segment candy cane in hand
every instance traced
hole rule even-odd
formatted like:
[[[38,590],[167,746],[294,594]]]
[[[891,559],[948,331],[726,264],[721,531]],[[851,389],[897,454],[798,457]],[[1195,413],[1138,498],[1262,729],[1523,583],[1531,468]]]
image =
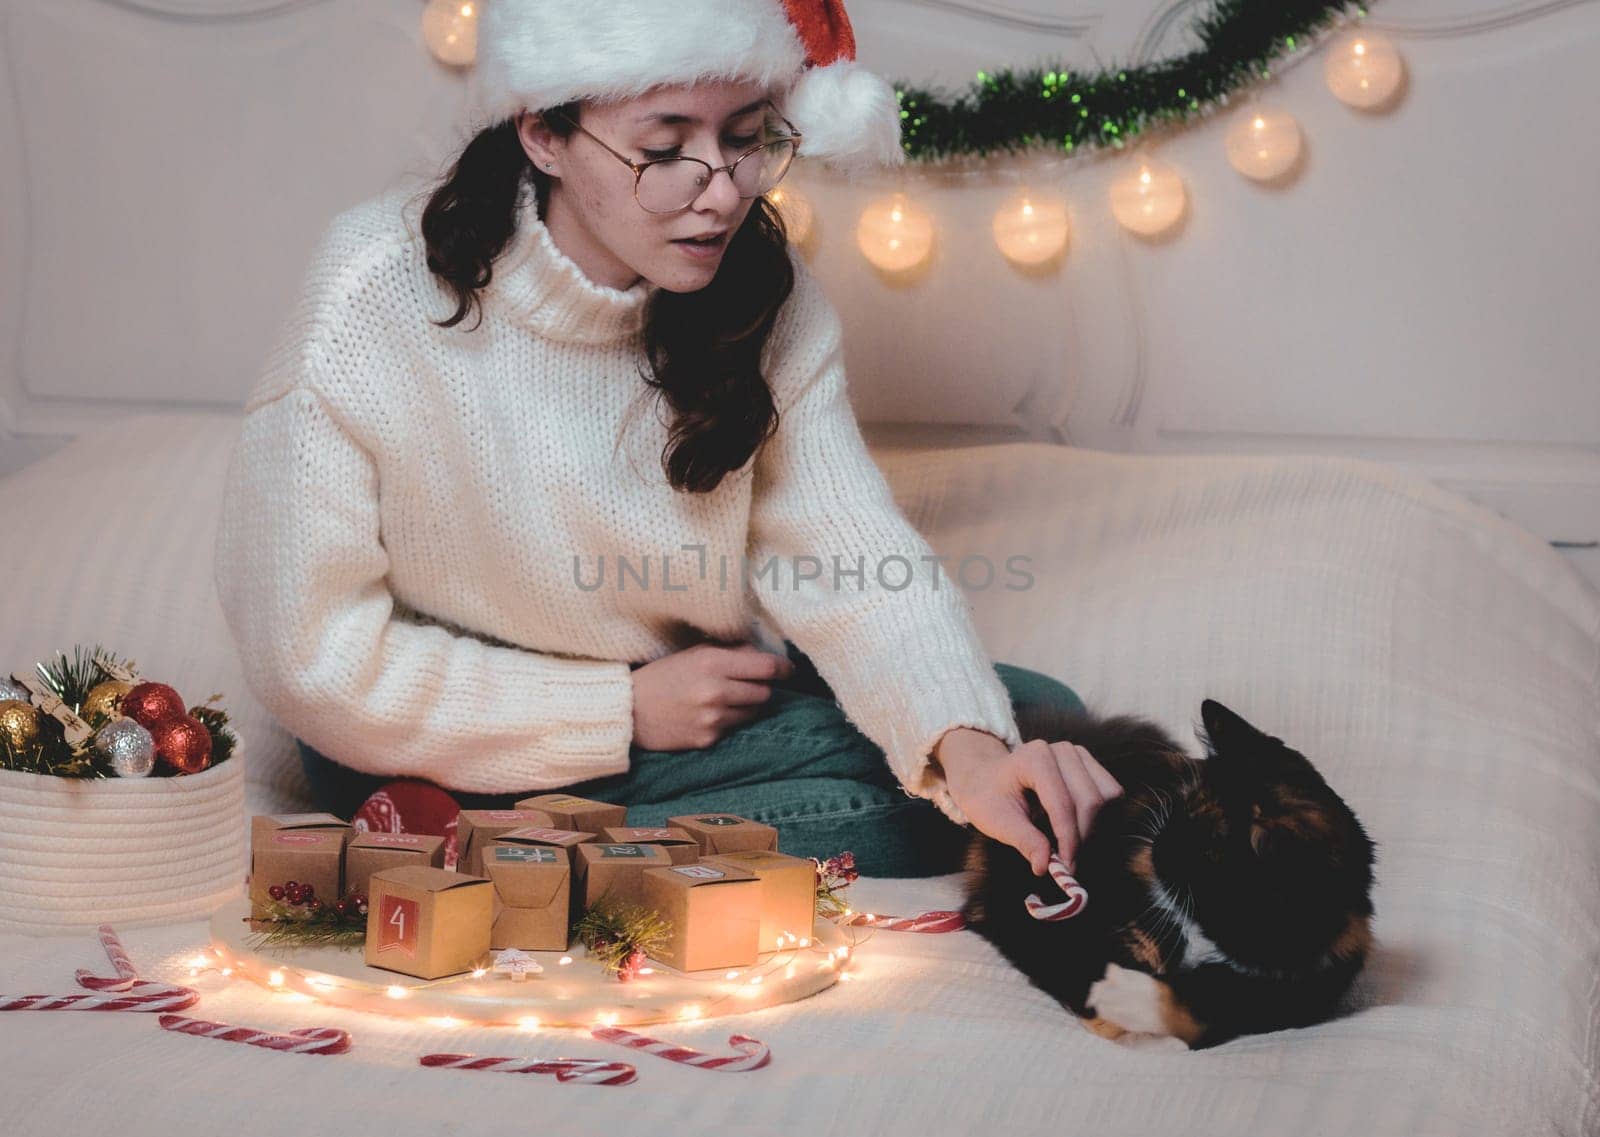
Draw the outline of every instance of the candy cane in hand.
[[[175,1014],[163,1014],[159,1021],[161,1029],[295,1053],[332,1054],[342,1053],[350,1049],[351,1040],[348,1032],[334,1028],[303,1028],[284,1034],[206,1021]]]
[[[1039,920],[1054,921],[1065,919],[1077,915],[1086,906],[1088,897],[1086,890],[1069,872],[1056,855],[1052,854],[1048,866],[1049,874],[1068,897],[1065,901],[1047,905],[1036,892],[1025,897],[1025,905],[1030,915]]]
[[[420,1064],[433,1067],[484,1070],[521,1073],[554,1074],[558,1082],[571,1083],[609,1085],[629,1084],[637,1079],[636,1068],[629,1063],[587,1059],[551,1059],[496,1057],[483,1057],[465,1054],[436,1053],[422,1056],[419,1060]]]
[[[613,1026],[591,1027],[591,1035],[598,1039],[614,1042],[638,1050],[643,1050],[672,1061],[703,1068],[733,1072],[752,1070],[767,1065],[770,1060],[770,1047],[758,1040],[742,1034],[729,1035],[729,1045],[742,1053],[736,1056],[715,1056],[685,1047],[678,1046]]]

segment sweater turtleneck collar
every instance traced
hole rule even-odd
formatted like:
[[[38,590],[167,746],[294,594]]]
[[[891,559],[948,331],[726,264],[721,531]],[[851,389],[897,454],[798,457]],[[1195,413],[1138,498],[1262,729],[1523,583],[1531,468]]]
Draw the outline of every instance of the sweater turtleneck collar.
[[[538,215],[537,205],[530,193],[519,205],[517,231],[493,266],[492,279],[484,293],[493,294],[514,321],[553,339],[586,343],[609,343],[629,339],[643,328],[647,300],[659,286],[643,276],[625,291],[592,281],[580,266],[556,246],[546,224]]]

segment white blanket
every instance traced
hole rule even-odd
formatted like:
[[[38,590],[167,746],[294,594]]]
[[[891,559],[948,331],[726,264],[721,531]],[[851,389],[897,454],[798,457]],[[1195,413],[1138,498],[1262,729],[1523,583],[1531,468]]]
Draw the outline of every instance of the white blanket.
[[[1192,748],[1200,699],[1213,696],[1307,754],[1353,807],[1377,842],[1376,949],[1346,1017],[1314,1028],[1246,1038],[1194,1054],[1172,1040],[1102,1041],[1024,981],[978,936],[878,933],[857,953],[858,978],[794,1005],[653,1032],[707,1050],[742,1030],[772,1045],[772,1065],[741,1075],[690,1069],[566,1032],[451,1028],[310,1006],[207,974],[193,1015],[272,1028],[332,1024],[352,1031],[356,1048],[342,1056],[294,1056],[160,1031],[150,1015],[19,1012],[0,1015],[0,1133],[63,1134],[505,1132],[534,1125],[553,1132],[936,1134],[1589,1134],[1599,1132],[1600,972],[1600,598],[1549,546],[1488,511],[1390,467],[1350,460],[1265,457],[1148,457],[1019,444],[953,452],[878,452],[904,509],[953,568],[963,556],[985,557],[1002,571],[986,589],[971,561],[969,594],[991,657],[1053,673],[1100,711],[1146,713]],[[226,415],[141,416],[104,429],[1,484],[0,531],[29,538],[0,542],[0,663],[11,669],[100,642],[187,691],[223,691],[235,725],[250,738],[250,812],[303,805],[289,738],[248,698],[211,592],[207,554],[234,420]],[[418,1055],[438,1051],[630,1059],[640,1080],[621,1088],[558,1085],[548,1078],[419,1068]],[[0,992],[72,992],[75,967],[106,968],[93,936],[45,939],[0,935]],[[187,981],[186,960],[206,942],[203,923],[125,930],[133,958],[150,977]],[[857,908],[906,914],[959,902],[958,876],[919,881],[862,880],[851,890]],[[1033,587],[1008,592],[1005,559],[1025,555]]]

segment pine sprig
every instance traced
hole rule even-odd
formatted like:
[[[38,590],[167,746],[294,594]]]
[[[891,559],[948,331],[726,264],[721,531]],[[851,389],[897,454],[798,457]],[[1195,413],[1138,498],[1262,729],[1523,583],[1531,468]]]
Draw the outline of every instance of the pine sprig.
[[[1143,131],[1207,116],[1235,93],[1270,76],[1273,61],[1304,48],[1315,36],[1342,20],[1353,6],[1357,19],[1367,16],[1366,5],[1295,0],[1273,4],[1257,0],[1216,0],[1192,28],[1201,45],[1185,55],[1140,66],[1114,65],[1099,71],[1075,71],[1058,64],[980,72],[973,87],[953,97],[908,83],[894,83],[902,121],[902,147],[910,160],[927,162],[1044,147],[1067,153],[1086,148],[1122,147]]]
[[[268,903],[265,917],[243,917],[244,921],[257,930],[248,938],[252,947],[285,946],[319,946],[343,948],[362,947],[365,943],[368,907],[366,897],[353,894],[334,905],[323,905],[314,909],[306,905],[273,900]]]
[[[590,957],[595,959],[608,971],[616,973],[619,979],[628,978],[638,965],[638,961],[664,946],[673,929],[672,923],[655,910],[639,905],[603,897],[585,911],[575,925],[576,934],[587,950]]]

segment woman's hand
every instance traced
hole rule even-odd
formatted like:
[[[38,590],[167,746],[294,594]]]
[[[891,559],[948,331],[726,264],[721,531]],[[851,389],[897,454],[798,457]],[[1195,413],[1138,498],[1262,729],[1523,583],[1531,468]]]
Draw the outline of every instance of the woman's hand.
[[[709,748],[731,728],[757,717],[771,693],[770,683],[791,677],[794,664],[786,657],[748,645],[728,646],[702,642],[633,669],[633,744],[648,750],[668,751]]]
[[[1049,818],[1059,859],[1073,872],[1078,845],[1087,836],[1102,803],[1123,794],[1123,788],[1084,747],[1068,742],[1028,741],[1008,752],[1004,742],[988,732],[959,727],[943,735],[933,754],[943,772],[949,794],[975,827],[996,840],[1017,848],[1038,876],[1047,872],[1052,841],[1030,821],[1024,791],[1032,788]]]

